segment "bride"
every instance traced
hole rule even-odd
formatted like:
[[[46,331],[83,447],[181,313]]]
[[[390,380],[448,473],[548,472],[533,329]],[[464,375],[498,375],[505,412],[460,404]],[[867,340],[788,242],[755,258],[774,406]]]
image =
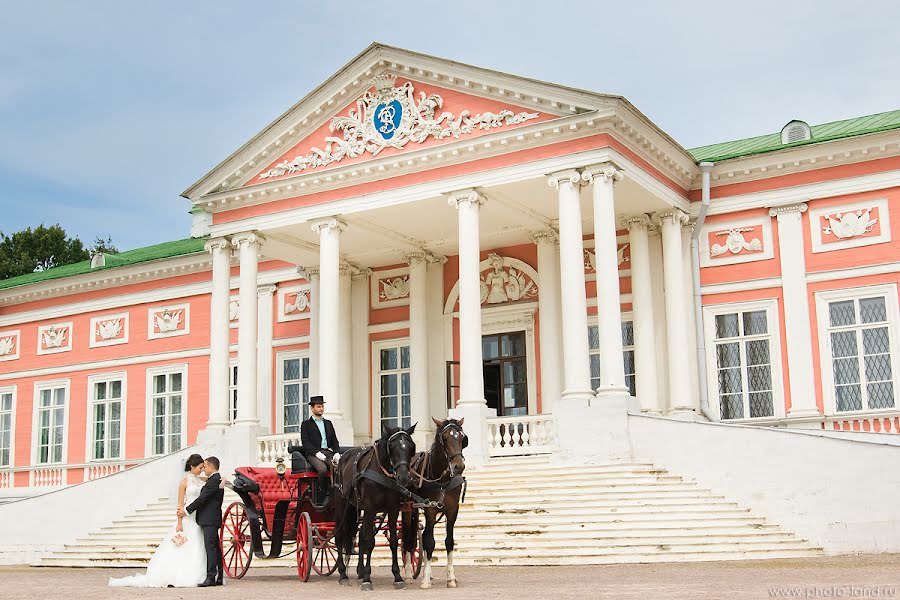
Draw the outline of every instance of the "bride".
[[[166,535],[152,557],[145,573],[117,579],[110,577],[108,585],[115,587],[195,587],[205,580],[207,565],[203,533],[195,518],[195,513],[178,518],[177,523]],[[197,499],[204,484],[200,477],[204,461],[200,455],[192,454],[187,460],[184,469],[186,473],[179,486],[178,497],[178,508],[182,508]],[[177,536],[183,542],[179,544],[173,539]]]

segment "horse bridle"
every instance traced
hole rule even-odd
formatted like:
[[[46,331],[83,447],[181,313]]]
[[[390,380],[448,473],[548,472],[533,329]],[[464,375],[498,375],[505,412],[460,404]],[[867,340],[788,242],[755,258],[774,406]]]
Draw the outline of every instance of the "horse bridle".
[[[402,429],[389,436],[385,442],[385,446],[388,462],[389,460],[389,476],[394,477],[396,476],[396,469],[400,466],[405,466],[409,469],[409,461],[405,460],[394,464],[393,460],[391,456],[390,447],[391,442],[398,436],[406,436],[410,442],[414,444],[411,435]]]
[[[449,422],[440,429],[438,433],[438,436],[441,442],[441,448],[445,455],[448,463],[448,468],[449,468],[451,461],[458,456],[463,456],[462,450],[467,446],[468,442],[467,436],[460,425],[457,423]],[[458,452],[451,455],[448,451],[446,445],[443,433],[451,428],[457,430],[462,435],[461,450]]]

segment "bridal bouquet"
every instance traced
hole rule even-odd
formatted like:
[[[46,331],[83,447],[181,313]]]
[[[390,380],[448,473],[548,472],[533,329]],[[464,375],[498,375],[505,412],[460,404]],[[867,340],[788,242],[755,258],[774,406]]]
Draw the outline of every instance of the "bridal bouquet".
[[[181,546],[187,542],[187,538],[183,532],[177,532],[171,539],[172,543],[177,547]]]

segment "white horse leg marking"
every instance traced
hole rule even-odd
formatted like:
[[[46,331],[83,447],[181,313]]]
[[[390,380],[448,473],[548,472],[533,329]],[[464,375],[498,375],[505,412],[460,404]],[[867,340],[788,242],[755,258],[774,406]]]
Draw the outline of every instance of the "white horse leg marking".
[[[457,588],[457,583],[453,566],[453,551],[449,551],[447,555],[447,588]]]
[[[432,584],[431,561],[427,560],[427,558],[423,556],[423,560],[425,561],[424,567],[424,571],[422,583],[420,587],[423,589],[429,589]]]
[[[405,552],[403,556],[404,556],[404,579],[411,579],[411,572],[412,552]]]

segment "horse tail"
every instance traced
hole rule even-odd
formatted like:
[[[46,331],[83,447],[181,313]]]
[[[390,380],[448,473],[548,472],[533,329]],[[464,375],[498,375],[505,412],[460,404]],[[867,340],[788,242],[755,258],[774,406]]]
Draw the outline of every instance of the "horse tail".
[[[417,536],[419,525],[419,516],[420,512],[418,508],[412,508],[411,510],[402,512],[402,550],[404,554],[409,553],[415,553],[417,545]]]

